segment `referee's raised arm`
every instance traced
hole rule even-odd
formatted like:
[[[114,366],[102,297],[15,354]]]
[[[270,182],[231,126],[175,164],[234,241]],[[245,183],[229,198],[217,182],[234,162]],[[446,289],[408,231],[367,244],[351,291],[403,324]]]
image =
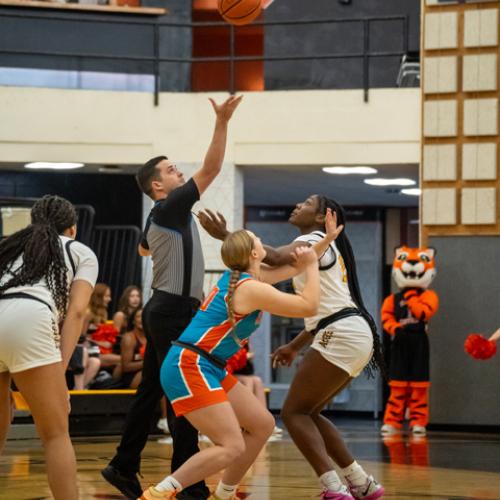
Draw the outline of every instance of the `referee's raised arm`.
[[[205,191],[219,173],[222,167],[225,152],[227,136],[227,125],[237,107],[244,96],[231,96],[226,101],[219,105],[212,99],[209,99],[216,114],[216,119],[214,131],[212,139],[201,168],[192,176],[197,186],[200,195]]]
[[[154,205],[147,219],[138,251],[141,256],[151,255],[152,265],[152,296],[145,306],[142,315],[144,329],[147,339],[142,372],[142,380],[128,413],[122,437],[115,455],[108,466],[101,471],[104,478],[129,498],[139,498],[142,494],[142,488],[137,477],[140,467],[141,453],[145,446],[155,417],[155,411],[163,392],[160,382],[161,366],[171,346],[188,326],[199,307],[203,296],[204,268],[203,251],[197,225],[192,216],[193,206],[215,178],[220,173],[225,153],[228,124],[242,97],[230,97],[220,105],[210,100],[216,115],[214,133],[202,166],[187,182],[182,172],[173,161],[166,156],[158,156],[147,161],[139,170],[136,177],[140,190],[154,201]],[[177,419],[168,401],[167,411],[173,442],[172,469],[177,469],[198,451],[198,432],[184,419]],[[206,500],[211,494],[204,482],[201,481],[186,488],[186,496],[194,500]]]

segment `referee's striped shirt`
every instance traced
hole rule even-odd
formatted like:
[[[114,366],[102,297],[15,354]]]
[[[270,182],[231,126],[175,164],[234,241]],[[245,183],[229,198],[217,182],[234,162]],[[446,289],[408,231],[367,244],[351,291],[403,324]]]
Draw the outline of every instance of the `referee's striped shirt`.
[[[191,213],[192,206],[199,200],[199,191],[192,177],[188,182],[172,191],[166,198],[157,202],[148,217],[141,244],[145,248],[151,251],[153,266],[153,277],[152,288],[176,295],[202,300],[204,273],[204,262],[199,234]]]

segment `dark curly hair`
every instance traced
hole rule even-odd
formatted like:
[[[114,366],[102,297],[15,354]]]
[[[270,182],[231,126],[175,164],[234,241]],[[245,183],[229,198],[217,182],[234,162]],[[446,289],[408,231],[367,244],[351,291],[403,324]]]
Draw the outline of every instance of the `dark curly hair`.
[[[378,335],[376,323],[364,305],[357,275],[356,264],[351,244],[345,230],[346,220],[345,212],[342,206],[333,200],[325,196],[317,195],[318,201],[318,212],[325,215],[328,208],[337,214],[337,225],[344,225],[344,229],[340,234],[335,241],[337,247],[345,263],[347,274],[347,281],[351,296],[357,307],[369,325],[372,332],[373,340],[373,355],[366,369],[369,376],[374,376],[374,371],[379,370],[384,378],[387,379],[387,368],[384,359],[380,337]]]
[[[13,234],[0,242],[0,278],[10,273],[11,277],[0,286],[0,294],[11,288],[27,285],[33,285],[44,278],[60,314],[64,315],[66,310],[68,294],[67,269],[64,257],[64,252],[59,235],[77,223],[77,217],[75,209],[71,203],[64,198],[53,195],[46,195],[35,203],[31,210],[31,225]],[[12,271],[12,265],[22,254],[22,266]]]

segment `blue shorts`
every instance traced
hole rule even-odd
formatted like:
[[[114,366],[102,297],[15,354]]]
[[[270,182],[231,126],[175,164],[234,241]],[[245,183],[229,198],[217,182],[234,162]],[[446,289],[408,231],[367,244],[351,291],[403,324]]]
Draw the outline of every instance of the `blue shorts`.
[[[164,391],[172,405],[176,415],[180,416],[205,407],[228,401],[227,394],[234,386],[239,381],[225,369],[219,368],[205,358],[190,350],[174,345],[169,351],[161,367],[160,380]]]

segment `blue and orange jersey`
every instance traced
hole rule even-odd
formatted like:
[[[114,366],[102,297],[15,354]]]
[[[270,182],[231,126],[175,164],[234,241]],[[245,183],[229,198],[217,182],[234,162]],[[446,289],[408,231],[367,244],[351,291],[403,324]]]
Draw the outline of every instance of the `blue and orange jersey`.
[[[226,270],[214,287],[186,329],[177,340],[195,345],[208,352],[222,359],[227,360],[233,356],[241,347],[241,343],[247,340],[260,324],[261,311],[255,311],[247,315],[235,315],[234,331],[228,315],[227,304],[227,297],[231,272]],[[236,289],[243,282],[253,279],[249,273],[242,273],[240,278],[236,285]],[[240,342],[236,342],[233,333],[235,333]]]

